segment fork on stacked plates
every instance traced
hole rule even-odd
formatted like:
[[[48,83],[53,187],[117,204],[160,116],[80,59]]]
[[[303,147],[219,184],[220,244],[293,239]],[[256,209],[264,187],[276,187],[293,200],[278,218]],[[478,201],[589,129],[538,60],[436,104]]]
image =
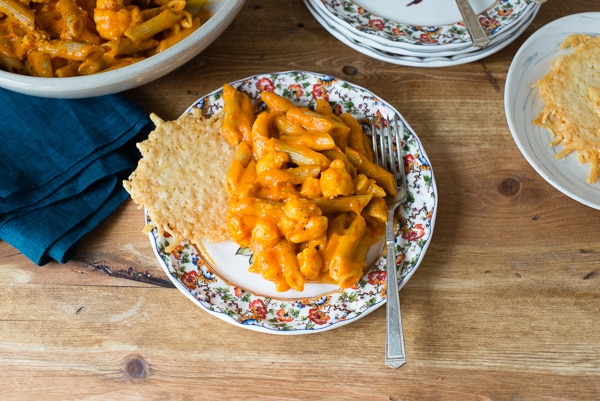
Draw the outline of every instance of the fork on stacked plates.
[[[382,0],[304,0],[306,6],[317,21],[331,34],[346,45],[361,53],[380,60],[395,64],[420,67],[440,67],[458,65],[482,59],[504,48],[522,34],[535,18],[543,0],[468,0],[489,39],[489,44],[483,48],[474,46],[459,9],[454,1],[436,2],[429,0],[404,0],[393,2]]]

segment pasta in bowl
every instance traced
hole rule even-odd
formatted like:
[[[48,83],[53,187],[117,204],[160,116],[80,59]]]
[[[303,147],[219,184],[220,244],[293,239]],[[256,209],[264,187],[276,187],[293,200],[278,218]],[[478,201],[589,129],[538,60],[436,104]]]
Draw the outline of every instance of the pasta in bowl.
[[[179,67],[201,52],[219,36],[233,20],[244,4],[244,0],[221,0],[206,2],[199,0],[180,1],[176,0],[154,2],[151,7],[136,6],[122,0],[106,0],[92,1],[88,11],[73,0],[60,0],[44,3],[35,13],[17,0],[0,0],[0,87],[29,95],[58,98],[77,98],[98,96],[119,92],[145,84],[163,76]],[[60,34],[50,34],[59,28],[54,19],[60,19]],[[46,5],[52,9],[45,10]]]
[[[382,243],[372,245],[366,257],[364,272],[355,284],[347,287],[338,283],[308,282],[299,290],[293,288],[283,291],[273,282],[249,270],[253,256],[249,249],[231,241],[213,242],[203,241],[200,252],[189,240],[180,241],[154,230],[150,234],[150,239],[159,261],[177,288],[201,308],[228,322],[248,329],[277,334],[304,334],[336,328],[367,315],[385,302],[385,256],[381,257]],[[314,109],[319,100],[325,99],[337,114],[347,113],[361,123],[375,117],[396,118],[401,122],[404,135],[405,164],[408,174],[409,200],[402,209],[397,231],[398,264],[400,285],[404,285],[421,262],[430,243],[437,210],[437,191],[432,169],[419,139],[402,117],[392,106],[367,90],[334,77],[302,71],[289,71],[255,76],[231,83],[230,86],[247,95],[260,108],[266,105],[260,101],[261,93],[272,92],[297,105]],[[201,111],[207,117],[223,112],[225,95],[222,88],[203,97],[190,106],[186,113]]]

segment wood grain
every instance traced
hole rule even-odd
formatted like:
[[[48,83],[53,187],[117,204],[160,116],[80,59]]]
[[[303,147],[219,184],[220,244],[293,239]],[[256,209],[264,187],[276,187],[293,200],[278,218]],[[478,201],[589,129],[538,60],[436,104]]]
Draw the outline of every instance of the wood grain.
[[[302,69],[331,74],[368,88],[395,106],[418,134],[431,161],[440,197],[433,240],[420,267],[401,292],[408,365],[396,371],[383,365],[385,310],[380,309],[353,323],[332,331],[302,336],[274,336],[238,328],[198,308],[172,286],[156,260],[146,235],[142,233],[143,213],[130,200],[83,240],[74,261],[37,267],[6,243],[0,243],[0,400],[26,400],[316,400],[600,400],[600,324],[597,319],[600,308],[598,225],[600,214],[562,195],[534,172],[514,144],[504,116],[504,86],[510,61],[524,40],[544,24],[568,14],[600,10],[598,0],[547,1],[525,33],[505,49],[478,62],[443,68],[417,68],[392,65],[361,55],[333,38],[314,20],[301,1],[249,0],[231,26],[199,56],[164,78],[126,93],[129,98],[166,119],[175,119],[196,99],[228,82],[262,72]]]

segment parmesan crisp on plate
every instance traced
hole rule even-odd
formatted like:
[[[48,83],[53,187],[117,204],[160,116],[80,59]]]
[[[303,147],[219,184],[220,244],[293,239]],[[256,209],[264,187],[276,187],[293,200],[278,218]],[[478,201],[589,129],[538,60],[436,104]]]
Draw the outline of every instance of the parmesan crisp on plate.
[[[560,159],[576,150],[581,162],[590,164],[591,169],[588,179],[588,183],[596,183],[600,164],[600,36],[595,37],[582,34],[572,34],[561,44],[561,49],[574,48],[573,52],[556,58],[552,63],[550,71],[536,83],[545,106],[535,123],[548,129],[553,137],[551,144],[554,146],[560,144],[566,148],[555,156]]]
[[[221,135],[222,119],[219,115],[208,118],[204,117],[199,109],[192,110],[173,121],[164,121],[154,114],[150,116],[156,127],[149,135],[147,139],[137,144],[142,156],[135,170],[123,184],[135,202],[146,208],[151,221],[145,229],[147,232],[156,227],[161,235],[167,234],[173,237],[173,248],[185,239],[197,245],[201,244],[202,239],[214,242],[228,240],[229,236],[226,223],[226,214],[229,197],[225,188],[225,178],[235,151]]]

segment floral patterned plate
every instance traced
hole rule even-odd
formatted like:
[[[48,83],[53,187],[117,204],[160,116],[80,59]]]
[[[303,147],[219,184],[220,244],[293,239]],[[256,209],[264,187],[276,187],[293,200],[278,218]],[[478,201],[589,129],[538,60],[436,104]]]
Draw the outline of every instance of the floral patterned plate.
[[[159,261],[176,287],[195,303],[210,313],[237,326],[263,332],[279,334],[302,334],[318,332],[339,327],[365,316],[385,303],[385,256],[378,259],[380,248],[375,249],[374,264],[355,286],[344,290],[329,284],[307,284],[303,293],[287,292],[277,293],[273,284],[259,276],[248,272],[249,256],[233,242],[204,243],[207,258],[186,240],[178,245],[175,251],[169,254],[164,251],[172,239],[167,236],[159,236],[155,230],[150,233],[150,239]],[[409,197],[401,212],[401,223],[397,232],[399,283],[402,287],[419,266],[431,241],[437,209],[438,194],[431,165],[420,141],[401,115],[394,107],[367,90],[334,77],[301,71],[288,71],[254,76],[230,83],[234,87],[248,94],[255,102],[258,110],[262,107],[259,97],[261,91],[273,91],[303,106],[314,107],[316,98],[327,98],[336,112],[347,111],[363,122],[368,118],[398,119],[404,134],[404,164],[407,174]],[[187,109],[199,108],[207,115],[212,115],[223,108],[220,88],[198,100]]]
[[[386,0],[310,0],[311,4],[329,14],[331,19],[358,34],[394,48],[410,48],[426,52],[462,48],[471,44],[471,40],[465,25],[453,0],[436,1],[432,0],[400,0],[393,2]],[[528,14],[535,3],[531,0],[470,0],[490,39],[508,28],[520,23],[522,17]]]
[[[540,5],[536,4],[528,17],[515,29],[507,30],[501,35],[496,36],[485,49],[476,49],[471,46],[465,50],[445,52],[426,52],[400,51],[394,54],[393,49],[384,50],[385,46],[375,44],[370,40],[358,37],[348,30],[344,30],[341,26],[332,26],[322,15],[318,10],[314,9],[309,0],[305,0],[305,4],[316,20],[331,34],[341,42],[355,50],[370,57],[394,64],[417,67],[445,67],[468,63],[485,58],[503,49],[519,37],[528,27],[537,15]]]
[[[417,50],[401,46],[394,46],[389,42],[385,44],[359,33],[343,24],[337,23],[322,10],[314,6],[312,0],[303,0],[306,6],[313,16],[326,30],[343,43],[363,53],[362,49],[367,49],[373,54],[366,54],[376,58],[373,53],[383,55],[382,61],[386,57],[398,58],[397,65],[406,60],[405,65],[411,65],[412,60],[417,63],[424,64],[430,61],[439,61],[443,64],[454,65],[459,58],[478,59],[486,57],[506,46],[519,37],[522,32],[531,24],[536,16],[541,5],[537,3],[533,4],[530,11],[520,19],[519,24],[515,24],[503,30],[492,38],[489,45],[484,49],[480,49],[470,44],[460,48],[443,49],[441,48],[436,51],[429,51]]]

